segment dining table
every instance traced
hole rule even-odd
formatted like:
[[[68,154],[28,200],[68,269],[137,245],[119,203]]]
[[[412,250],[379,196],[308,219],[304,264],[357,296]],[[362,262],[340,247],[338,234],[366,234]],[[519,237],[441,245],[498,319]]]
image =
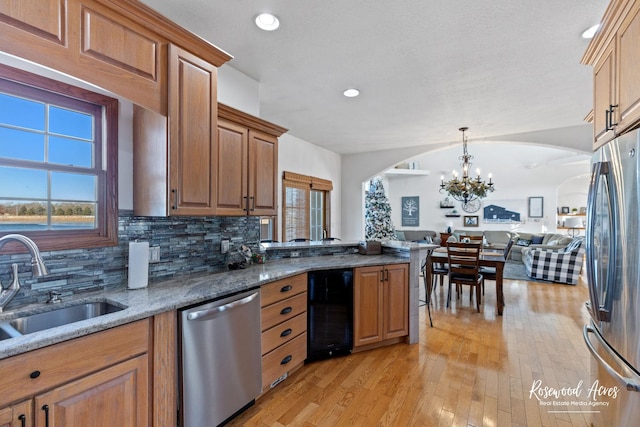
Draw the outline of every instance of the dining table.
[[[502,315],[504,306],[503,281],[503,271],[506,260],[503,252],[499,251],[481,250],[479,264],[482,267],[492,267],[496,269],[496,307],[498,315]],[[437,263],[448,263],[447,248],[436,248],[427,255],[426,260],[426,279],[428,296],[430,301],[430,294],[433,287],[433,265]]]

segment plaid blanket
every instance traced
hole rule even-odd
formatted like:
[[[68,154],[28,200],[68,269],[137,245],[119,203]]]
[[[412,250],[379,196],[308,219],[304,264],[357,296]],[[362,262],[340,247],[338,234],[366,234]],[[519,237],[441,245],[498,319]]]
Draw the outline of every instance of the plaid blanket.
[[[585,251],[583,242],[583,238],[575,238],[564,249],[544,249],[527,247],[522,250],[524,264],[526,269],[527,275],[533,278],[576,285],[582,268]]]

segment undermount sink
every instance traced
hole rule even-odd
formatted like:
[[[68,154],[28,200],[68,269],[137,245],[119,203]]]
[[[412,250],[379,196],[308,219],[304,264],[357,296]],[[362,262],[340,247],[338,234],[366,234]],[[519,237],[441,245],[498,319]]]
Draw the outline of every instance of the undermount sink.
[[[78,304],[36,314],[28,315],[2,323],[0,325],[0,340],[10,338],[15,335],[10,332],[15,331],[22,335],[28,334],[55,327],[61,326],[111,313],[117,312],[125,308],[106,302],[91,302]]]

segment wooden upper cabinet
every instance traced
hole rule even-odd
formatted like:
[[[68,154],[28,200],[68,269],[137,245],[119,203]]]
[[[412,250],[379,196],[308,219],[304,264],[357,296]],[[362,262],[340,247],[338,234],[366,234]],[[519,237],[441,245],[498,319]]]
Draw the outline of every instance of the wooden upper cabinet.
[[[220,214],[235,215],[235,216],[246,215],[247,200],[248,164],[248,144],[249,132],[248,128],[219,118],[218,125],[218,143],[215,175],[216,181],[216,212]]]
[[[32,36],[63,46],[67,45],[66,8],[67,0],[44,0],[36,1],[14,0],[3,0],[0,4],[0,21],[5,29],[1,43],[4,51],[4,44],[10,41],[11,36],[26,41]]]
[[[4,35],[0,39],[0,50],[7,52],[66,73],[97,85],[162,114],[166,114],[166,41],[152,31],[124,17],[94,0],[10,0],[0,2],[0,29]]]
[[[249,176],[248,187],[249,215],[277,215],[277,174],[278,168],[277,139],[275,136],[269,135],[256,131],[250,130],[249,135]]]
[[[218,108],[218,144],[216,152],[215,184],[216,188],[216,205],[215,214],[220,215],[275,215],[277,211],[277,170],[277,153],[278,137],[284,133],[286,129],[219,103]]]
[[[594,108],[593,112],[594,140],[594,150],[604,142],[613,138],[613,128],[611,124],[612,105],[616,105],[615,92],[615,41],[609,47],[598,62],[594,67]]]
[[[617,58],[617,86],[618,104],[617,127],[622,130],[629,128],[638,122],[640,118],[640,3],[634,1],[634,6],[622,23],[620,28],[617,33],[617,47],[618,51]]]
[[[216,160],[217,130],[217,67],[173,45],[169,49],[169,92],[168,118],[142,107],[134,106],[133,128],[134,132],[134,214],[149,216],[194,215],[200,216],[213,215],[215,211],[215,187],[214,176]]]
[[[220,66],[229,60],[231,56],[165,18],[141,2],[128,0],[1,0],[0,8],[0,50],[68,74],[96,85],[130,100],[135,104],[163,115],[167,115],[167,46],[172,43],[197,54],[209,63]]]
[[[184,215],[209,215],[214,213],[215,188],[213,182],[213,175],[215,164],[215,150],[217,135],[217,68],[203,60],[175,46],[169,46],[169,165],[171,200],[171,214]]]
[[[638,76],[640,66],[640,2],[625,0],[612,0],[605,14],[600,31],[592,41],[581,62],[593,65],[594,75],[594,109],[593,114],[594,136],[594,150],[606,142],[640,124],[640,80]]]

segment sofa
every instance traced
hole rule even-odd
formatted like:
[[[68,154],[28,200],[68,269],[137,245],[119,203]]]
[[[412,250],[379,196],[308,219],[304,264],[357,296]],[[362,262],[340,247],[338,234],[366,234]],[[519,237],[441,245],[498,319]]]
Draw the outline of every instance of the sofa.
[[[549,250],[563,249],[573,241],[572,237],[563,234],[551,233],[535,233],[517,232],[515,235],[515,240],[511,252],[510,259],[516,261],[523,261],[522,251],[526,248],[537,249],[551,249]]]
[[[485,239],[485,246],[490,248],[503,250],[507,245],[510,240],[514,240],[509,259],[515,261],[523,262],[522,251],[526,247],[545,249],[562,249],[572,242],[572,238],[566,235],[555,233],[536,233],[520,232],[501,230],[454,230],[453,234],[458,240],[460,235],[484,235]]]
[[[440,244],[441,240],[438,233],[434,231],[430,230],[396,230],[396,234],[399,241],[408,241],[413,242],[424,243],[431,242],[435,244]]]
[[[577,284],[583,265],[585,250],[584,239],[579,237],[573,239],[566,247],[559,249],[550,249],[527,247],[522,250],[523,261],[528,276],[532,278],[574,285]]]

